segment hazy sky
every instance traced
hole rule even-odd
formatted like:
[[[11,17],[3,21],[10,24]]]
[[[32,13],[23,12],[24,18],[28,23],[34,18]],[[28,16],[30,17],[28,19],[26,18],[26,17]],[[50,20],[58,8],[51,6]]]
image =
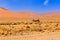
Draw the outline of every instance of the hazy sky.
[[[3,7],[13,11],[17,11],[15,12],[19,11],[28,10],[35,12],[39,12],[37,13],[41,12],[39,13],[44,12],[60,12],[60,0],[0,0],[0,7]]]

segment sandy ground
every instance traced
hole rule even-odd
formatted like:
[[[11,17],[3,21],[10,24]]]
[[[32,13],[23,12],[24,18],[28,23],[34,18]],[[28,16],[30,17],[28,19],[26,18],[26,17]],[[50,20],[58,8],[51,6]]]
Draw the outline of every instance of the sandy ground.
[[[3,21],[1,21],[1,23],[0,23],[0,40],[60,40],[60,31],[59,30],[60,30],[60,20],[47,20],[47,19],[44,20],[44,19],[43,20],[39,20],[39,19],[36,20],[34,18],[33,20],[25,20],[25,19],[21,19],[19,21],[14,21],[15,19],[14,20],[8,20],[7,22],[6,20],[0,19],[3,20]],[[11,23],[8,23],[9,22],[11,21]],[[7,23],[4,23],[4,21]],[[12,21],[14,21],[13,23]],[[18,19],[17,19],[18,20]]]
[[[60,32],[55,32],[45,33],[33,32],[33,33],[22,35],[17,35],[5,36],[4,37],[2,36],[1,35],[0,40],[60,40]]]

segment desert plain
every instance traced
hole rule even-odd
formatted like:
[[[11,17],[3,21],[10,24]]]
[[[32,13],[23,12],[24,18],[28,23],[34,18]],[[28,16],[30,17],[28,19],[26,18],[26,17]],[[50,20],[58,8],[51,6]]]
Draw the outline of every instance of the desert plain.
[[[37,14],[33,12],[29,11],[17,12],[13,12],[9,10],[2,8],[0,8],[0,40],[60,40],[60,12],[53,12],[42,14]]]

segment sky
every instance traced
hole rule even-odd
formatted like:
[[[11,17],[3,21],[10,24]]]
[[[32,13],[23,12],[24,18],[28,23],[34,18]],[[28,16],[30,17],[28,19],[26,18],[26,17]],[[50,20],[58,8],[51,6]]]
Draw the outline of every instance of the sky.
[[[52,12],[60,12],[60,0],[0,0],[0,7],[7,8],[5,9],[11,10],[17,12],[18,12],[22,11],[27,10],[39,13]]]

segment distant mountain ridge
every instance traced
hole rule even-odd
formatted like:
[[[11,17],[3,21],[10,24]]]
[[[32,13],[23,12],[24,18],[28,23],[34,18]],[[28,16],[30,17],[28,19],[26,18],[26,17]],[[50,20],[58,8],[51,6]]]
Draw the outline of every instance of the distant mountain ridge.
[[[0,7],[0,19],[2,16],[2,18],[6,17],[7,18],[11,18],[9,17],[14,18],[39,18],[43,17],[50,18],[54,17],[55,18],[60,18],[60,12],[51,12],[40,14],[38,14],[34,12],[26,10],[27,11],[18,12],[14,12],[4,8]]]

